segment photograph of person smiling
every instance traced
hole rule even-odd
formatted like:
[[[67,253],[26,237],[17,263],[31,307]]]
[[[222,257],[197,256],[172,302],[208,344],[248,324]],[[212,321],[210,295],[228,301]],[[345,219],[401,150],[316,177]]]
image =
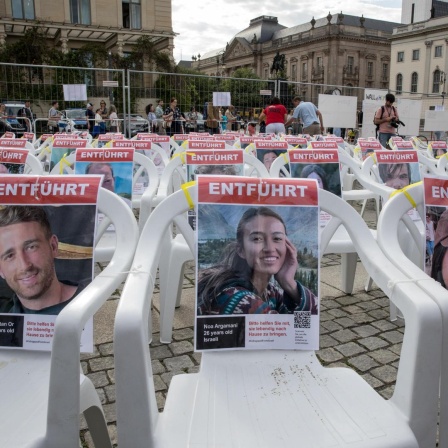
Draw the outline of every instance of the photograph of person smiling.
[[[0,299],[0,313],[38,314],[56,315],[79,293],[82,287],[70,282],[62,282],[58,280],[55,268],[55,259],[58,255],[58,238],[52,231],[45,211],[42,207],[24,206],[8,206],[0,209],[0,274],[14,293],[11,299]]]
[[[221,261],[217,264],[199,271],[198,290],[198,315],[253,314],[287,314],[296,311],[309,311],[317,315],[317,299],[313,292],[295,279],[298,267],[297,250],[288,237],[284,219],[269,207],[249,207],[239,220],[236,231],[236,241],[232,241],[225,247]]]

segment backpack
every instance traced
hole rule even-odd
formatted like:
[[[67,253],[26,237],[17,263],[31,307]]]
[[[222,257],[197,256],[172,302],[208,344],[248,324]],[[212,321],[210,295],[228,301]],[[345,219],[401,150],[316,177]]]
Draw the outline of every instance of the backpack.
[[[380,125],[376,125],[375,123],[375,119],[377,111],[376,111],[374,115],[373,122],[375,126],[375,137],[378,138],[379,128]],[[383,116],[385,108],[384,104],[382,107],[381,105],[381,114],[379,118],[381,119]],[[396,111],[394,106],[391,106],[395,115],[396,115]]]

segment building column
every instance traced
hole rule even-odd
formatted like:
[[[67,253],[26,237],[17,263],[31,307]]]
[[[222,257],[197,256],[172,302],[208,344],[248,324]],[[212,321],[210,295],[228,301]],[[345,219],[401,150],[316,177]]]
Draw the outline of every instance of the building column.
[[[433,41],[431,40],[427,40],[429,41],[425,41],[426,50],[425,55],[425,69],[424,82],[424,86],[426,86],[426,91],[428,92],[432,92],[432,74],[430,73],[431,63],[431,52]],[[392,80],[390,80],[391,84]]]

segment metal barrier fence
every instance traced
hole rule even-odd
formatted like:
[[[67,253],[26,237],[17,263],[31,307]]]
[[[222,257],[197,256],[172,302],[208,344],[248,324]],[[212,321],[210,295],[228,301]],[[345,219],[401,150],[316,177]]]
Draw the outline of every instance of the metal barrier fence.
[[[120,70],[101,68],[86,68],[40,65],[28,65],[4,63],[0,63],[0,101],[12,106],[30,100],[32,104],[32,110],[37,118],[46,118],[54,100],[59,102],[59,110],[74,109],[85,109],[87,101],[94,105],[94,110],[100,107],[100,101],[104,100],[108,107],[113,103],[118,111],[126,115],[127,111],[125,80],[125,70]],[[87,99],[73,100],[66,99],[64,92],[64,85],[86,85]],[[41,128],[36,130],[41,133]]]
[[[128,102],[128,109],[134,113],[144,114],[146,105],[151,104],[156,105],[157,100],[163,99],[165,108],[173,97],[177,99],[177,105],[185,115],[193,107],[206,118],[206,103],[213,101],[213,92],[229,92],[231,96],[231,101],[239,115],[246,120],[257,119],[261,111],[276,92],[277,81],[273,80],[220,77],[200,75],[136,71],[129,70],[127,79],[129,88]]]
[[[273,96],[277,96],[289,111],[293,109],[292,98],[298,96],[317,105],[319,94],[331,93],[357,97],[357,110],[362,111],[362,104],[365,94],[365,88],[352,86],[307,83],[278,79],[269,80],[226,77],[130,70],[129,71],[101,68],[87,68],[0,63],[0,101],[17,104],[31,99],[33,113],[44,120],[37,120],[34,127],[37,133],[43,132],[47,126],[46,120],[53,101],[59,101],[59,110],[77,108],[85,111],[86,100],[78,101],[67,100],[64,96],[64,85],[71,84],[86,85],[87,101],[94,105],[94,110],[98,108],[101,100],[105,100],[108,110],[111,103],[116,106],[119,118],[124,121],[123,130],[130,135],[139,125],[135,122],[147,119],[146,106],[150,104],[156,105],[157,100],[162,99],[166,108],[172,96],[178,100],[177,106],[186,117],[192,106],[200,114],[199,121],[203,123],[206,118],[206,103],[213,101],[213,92],[230,92],[231,101],[241,121],[257,121],[261,112]],[[439,100],[441,96],[419,93],[402,92],[397,97],[422,100],[422,111],[429,109]]]

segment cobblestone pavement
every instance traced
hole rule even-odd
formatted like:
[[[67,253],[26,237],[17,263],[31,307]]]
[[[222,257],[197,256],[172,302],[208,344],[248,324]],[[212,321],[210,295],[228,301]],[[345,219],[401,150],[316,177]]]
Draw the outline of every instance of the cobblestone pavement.
[[[367,276],[360,262],[358,262],[354,293],[349,296],[339,289],[340,257],[334,254],[322,257],[321,266],[321,302],[320,349],[317,354],[322,364],[328,367],[349,367],[357,372],[385,398],[390,398],[393,393],[404,330],[404,322],[401,318],[394,322],[389,321],[389,300],[375,285],[371,291],[365,293],[364,288]],[[194,294],[194,265],[189,265],[185,272],[182,306],[176,310],[173,337],[173,342],[169,344],[160,344],[158,330],[158,308],[157,297],[154,301],[153,340],[151,347],[152,366],[159,411],[163,408],[171,379],[174,375],[198,372],[201,355],[193,352],[193,323],[194,309],[191,298]],[[116,429],[115,389],[113,349],[113,318],[120,290],[116,295],[112,296],[95,319],[95,353],[82,355],[81,361],[84,372],[93,382],[101,399],[113,442],[117,444]],[[84,420],[81,416],[81,440],[84,447],[94,447]],[[375,226],[371,213],[366,220],[370,226]],[[184,304],[184,295],[189,298]]]

